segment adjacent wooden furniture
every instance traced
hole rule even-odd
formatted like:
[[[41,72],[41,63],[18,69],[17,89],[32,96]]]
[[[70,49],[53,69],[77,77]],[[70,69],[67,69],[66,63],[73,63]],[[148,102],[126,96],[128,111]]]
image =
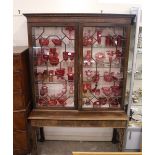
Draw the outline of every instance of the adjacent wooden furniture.
[[[142,155],[142,152],[73,152],[73,155]]]
[[[14,47],[13,52],[13,149],[14,155],[25,155],[31,151],[31,140],[30,124],[28,124],[28,122],[27,118],[29,114],[31,109],[32,109],[31,104],[30,95],[29,66],[29,52],[27,47]]]
[[[130,29],[135,15],[107,14],[24,14],[27,19],[30,60],[31,70],[31,81],[33,101],[34,108],[29,117],[29,119],[33,128],[33,154],[37,154],[36,132],[36,128],[46,126],[98,127],[111,127],[116,128],[120,142],[119,150],[122,150],[124,132],[127,126],[128,118],[125,112],[124,103],[125,96],[128,61],[130,38]],[[57,85],[61,85],[59,89]]]

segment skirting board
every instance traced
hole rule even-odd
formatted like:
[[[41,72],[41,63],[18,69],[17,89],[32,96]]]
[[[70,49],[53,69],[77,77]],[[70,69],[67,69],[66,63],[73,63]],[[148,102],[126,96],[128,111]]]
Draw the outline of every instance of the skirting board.
[[[45,139],[48,140],[63,140],[80,141],[111,141],[112,139],[113,132],[113,128],[83,128],[77,127],[79,128],[56,127],[44,127]]]

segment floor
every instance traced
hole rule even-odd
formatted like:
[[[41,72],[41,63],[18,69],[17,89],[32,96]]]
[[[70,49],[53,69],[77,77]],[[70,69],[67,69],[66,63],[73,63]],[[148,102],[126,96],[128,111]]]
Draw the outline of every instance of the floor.
[[[47,141],[43,142],[39,142],[38,145],[38,155],[72,155],[72,152],[77,151],[94,152],[106,152],[110,151],[113,152],[117,152],[117,145],[110,142],[91,142],[73,141]]]

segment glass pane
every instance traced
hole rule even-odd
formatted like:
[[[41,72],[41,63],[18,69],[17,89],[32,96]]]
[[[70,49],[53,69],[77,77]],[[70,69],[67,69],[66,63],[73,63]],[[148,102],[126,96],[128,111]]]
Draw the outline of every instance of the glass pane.
[[[74,70],[75,48],[75,27],[71,26],[67,27],[33,27],[33,64],[35,88],[35,102],[37,107],[74,107]]]
[[[124,58],[126,38],[125,29],[124,27],[84,27],[83,32],[83,77],[82,81],[83,83],[82,88],[83,86],[82,99],[82,108],[92,108],[117,109],[121,107],[122,97],[122,91],[123,85],[122,85],[124,78],[123,79]]]

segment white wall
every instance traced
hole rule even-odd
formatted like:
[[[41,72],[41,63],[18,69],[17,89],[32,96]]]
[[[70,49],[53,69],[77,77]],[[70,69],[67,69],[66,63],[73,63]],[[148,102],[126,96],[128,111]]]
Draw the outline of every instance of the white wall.
[[[120,4],[116,3],[117,0],[113,3],[103,3],[104,0],[14,0],[13,19],[13,33],[14,37],[13,42],[14,46],[19,46],[28,45],[28,43],[26,19],[22,14],[22,13],[100,13],[102,9],[104,13],[119,13],[123,14],[130,13],[130,8],[140,6],[139,4]],[[68,139],[73,140],[101,140],[110,141],[112,137],[112,129],[107,129],[103,130],[102,128],[84,128],[86,129],[80,128],[50,128],[46,127],[45,130],[45,135],[46,139],[53,139],[64,140]],[[21,14],[18,14],[18,10],[20,10]],[[109,2],[112,0],[107,0]]]
[[[13,17],[13,22],[14,20],[13,27],[13,32],[14,38],[13,43],[15,46],[20,45],[28,45],[27,34],[26,22],[26,18],[22,15],[22,13],[100,13],[102,9],[104,13],[128,13],[130,12],[130,8],[132,7],[141,6],[138,4],[129,4],[125,3],[123,4],[113,3],[104,3],[102,2],[106,0],[14,0]],[[21,11],[21,15],[18,14],[18,10],[22,10]],[[111,0],[107,0],[107,1],[108,2],[112,1]],[[137,0],[135,1],[139,1],[141,0]],[[129,0],[132,1],[134,0]]]

